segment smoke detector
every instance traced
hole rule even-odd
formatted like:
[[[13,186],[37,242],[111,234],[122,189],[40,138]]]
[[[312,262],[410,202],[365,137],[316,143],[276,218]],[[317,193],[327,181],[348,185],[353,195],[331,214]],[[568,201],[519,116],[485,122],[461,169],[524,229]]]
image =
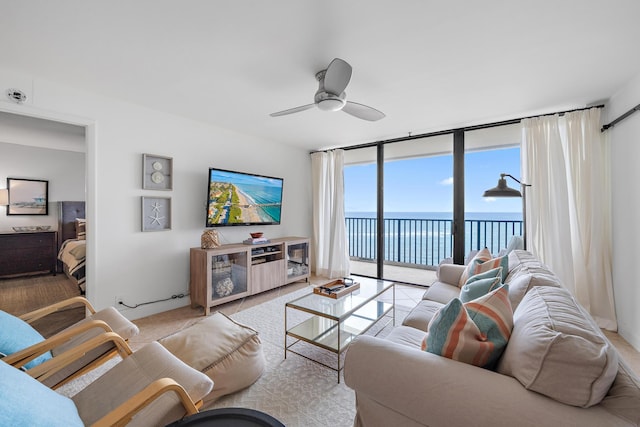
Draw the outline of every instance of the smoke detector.
[[[27,99],[27,95],[25,93],[18,89],[8,89],[6,93],[8,98],[12,101],[16,103],[20,104],[24,103]]]

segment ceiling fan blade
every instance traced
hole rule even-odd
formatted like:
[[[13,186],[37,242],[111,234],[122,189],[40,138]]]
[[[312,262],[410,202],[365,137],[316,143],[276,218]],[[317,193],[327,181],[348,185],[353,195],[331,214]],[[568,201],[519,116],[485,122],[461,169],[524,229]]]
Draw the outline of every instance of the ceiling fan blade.
[[[352,73],[352,67],[345,61],[339,58],[335,58],[329,65],[325,73],[324,82],[324,90],[335,95],[340,95],[346,88],[350,80]]]
[[[361,104],[349,101],[348,100],[341,110],[355,117],[365,120],[372,121],[376,121],[381,119],[385,117],[385,114],[378,110],[374,108]]]
[[[303,111],[311,108],[315,106],[315,104],[309,104],[307,105],[301,106],[273,113],[270,114],[271,117],[276,117],[286,115]]]

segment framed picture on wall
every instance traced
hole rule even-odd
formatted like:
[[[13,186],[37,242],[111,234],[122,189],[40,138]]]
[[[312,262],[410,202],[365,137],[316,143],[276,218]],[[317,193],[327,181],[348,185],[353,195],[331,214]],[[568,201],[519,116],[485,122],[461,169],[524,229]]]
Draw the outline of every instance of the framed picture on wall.
[[[141,197],[142,203],[142,232],[153,231],[163,231],[171,229],[171,198],[167,197]]]
[[[167,157],[148,154],[143,154],[143,189],[160,190],[172,190],[173,160],[171,157]]]
[[[7,178],[8,200],[7,215],[48,215],[48,181],[44,180],[25,179],[11,178]]]

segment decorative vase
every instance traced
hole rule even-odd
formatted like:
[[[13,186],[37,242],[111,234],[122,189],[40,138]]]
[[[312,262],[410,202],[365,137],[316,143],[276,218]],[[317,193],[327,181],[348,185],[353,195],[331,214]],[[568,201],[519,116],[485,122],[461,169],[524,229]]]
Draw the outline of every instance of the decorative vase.
[[[215,230],[204,230],[201,237],[201,249],[210,249],[220,247],[218,231],[214,229]]]
[[[217,283],[216,286],[216,292],[219,297],[223,297],[227,296],[231,294],[234,288],[234,284],[230,278],[225,278]]]

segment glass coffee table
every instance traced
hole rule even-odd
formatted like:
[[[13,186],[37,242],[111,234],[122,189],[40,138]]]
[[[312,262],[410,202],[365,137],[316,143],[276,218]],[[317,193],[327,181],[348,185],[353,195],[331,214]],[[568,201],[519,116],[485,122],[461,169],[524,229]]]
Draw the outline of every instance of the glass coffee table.
[[[392,315],[385,325],[392,321],[395,327],[395,291],[394,282],[367,278],[355,278],[356,282],[360,283],[360,287],[352,292],[336,299],[317,294],[311,293],[286,303],[285,308],[285,360],[289,351],[336,371],[340,383],[340,373],[341,369],[340,356],[354,338],[359,335],[364,333],[375,324],[392,311]],[[337,368],[329,365],[292,349],[300,340],[337,354]],[[307,313],[311,316],[289,328],[287,314],[288,310],[295,310]],[[287,337],[291,337],[295,340],[289,345]]]

